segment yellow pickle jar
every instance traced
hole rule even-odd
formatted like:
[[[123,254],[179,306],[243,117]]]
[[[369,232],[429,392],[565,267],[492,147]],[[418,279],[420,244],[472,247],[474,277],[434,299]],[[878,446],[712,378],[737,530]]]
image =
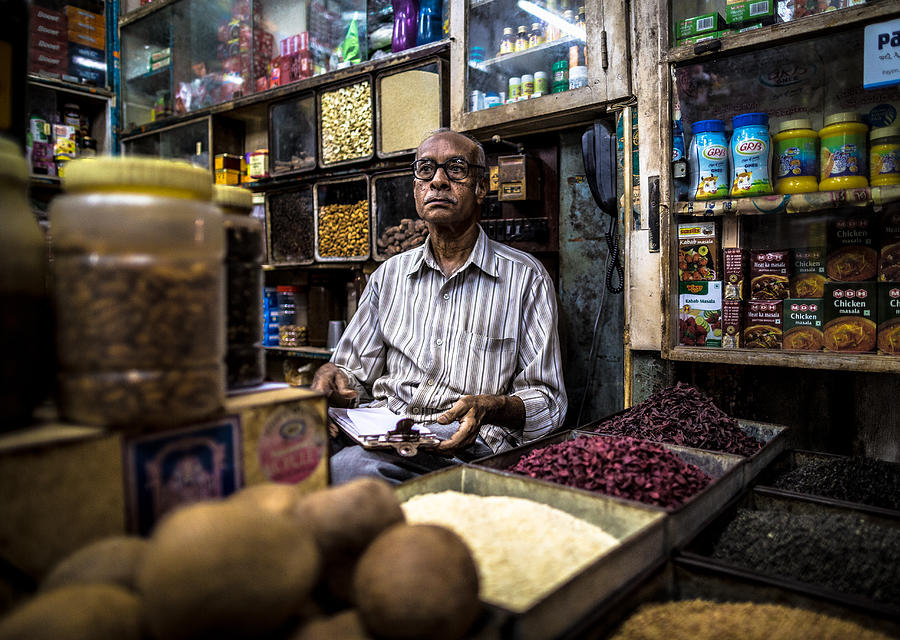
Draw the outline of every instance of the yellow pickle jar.
[[[886,127],[873,128],[870,135],[870,186],[900,185],[900,125],[894,124]]]
[[[208,172],[184,162],[147,158],[102,157],[71,161],[63,184],[66,193],[54,199],[49,210],[55,258],[52,269],[57,329],[59,403],[62,416],[76,422],[126,429],[133,427],[166,427],[206,418],[222,409],[225,395],[224,349],[225,345],[224,260],[225,246],[222,212],[211,202],[212,186]]]
[[[862,122],[859,114],[854,112],[841,112],[825,116],[824,127],[819,131],[820,147],[820,156],[819,160],[820,174],[819,191],[827,191],[868,187],[868,181],[866,167],[867,158],[866,145],[868,126]]]

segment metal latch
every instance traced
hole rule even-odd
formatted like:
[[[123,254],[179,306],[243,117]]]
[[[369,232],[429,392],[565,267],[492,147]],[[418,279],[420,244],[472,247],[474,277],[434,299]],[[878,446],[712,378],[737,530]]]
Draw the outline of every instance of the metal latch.
[[[362,446],[367,449],[393,449],[402,457],[412,457],[418,454],[418,449],[435,449],[441,441],[434,433],[422,433],[417,429],[413,429],[414,421],[408,417],[398,421],[395,428],[382,435],[362,436]]]

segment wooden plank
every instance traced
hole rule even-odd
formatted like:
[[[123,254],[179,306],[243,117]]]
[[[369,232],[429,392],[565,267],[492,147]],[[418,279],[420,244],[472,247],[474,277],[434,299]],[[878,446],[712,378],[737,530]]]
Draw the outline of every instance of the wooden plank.
[[[665,357],[673,360],[725,364],[784,367],[841,371],[858,371],[892,373],[900,373],[900,357],[874,354],[844,354],[820,352],[816,353],[789,353],[781,351],[684,347],[677,346],[669,349]]]

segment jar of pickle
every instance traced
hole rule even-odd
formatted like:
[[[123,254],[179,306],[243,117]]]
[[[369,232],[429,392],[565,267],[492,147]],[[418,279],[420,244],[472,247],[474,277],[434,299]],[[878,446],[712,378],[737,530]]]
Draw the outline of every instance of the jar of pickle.
[[[62,415],[71,421],[118,428],[145,427],[168,427],[211,417],[223,408],[225,391],[224,355],[225,321],[223,262],[225,245],[222,212],[211,202],[212,190],[209,172],[184,162],[149,158],[98,157],[71,161],[63,186],[67,193],[52,200],[49,213],[53,234],[53,273],[59,364],[59,404]]]
[[[214,202],[223,210],[226,247],[226,382],[229,389],[260,384],[264,380],[263,325],[263,313],[262,309],[263,291],[262,260],[265,249],[261,222],[250,216],[253,207],[252,193],[248,190],[233,186],[215,185]]]

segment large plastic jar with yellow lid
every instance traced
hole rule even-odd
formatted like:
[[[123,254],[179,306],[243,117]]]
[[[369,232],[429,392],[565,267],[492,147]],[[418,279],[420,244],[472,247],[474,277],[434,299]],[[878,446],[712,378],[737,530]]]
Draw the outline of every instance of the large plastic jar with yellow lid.
[[[810,119],[785,120],[774,137],[775,155],[775,192],[781,194],[789,194],[813,192],[818,190],[818,174],[816,165],[818,144],[818,134],[812,127]]]
[[[819,131],[820,147],[820,174],[819,191],[827,191],[868,187],[866,143],[868,126],[862,122],[859,114],[854,112],[841,112],[825,116],[824,127]]]
[[[890,126],[872,129],[870,139],[870,186],[900,185],[900,125],[894,124]]]
[[[203,419],[218,412],[224,404],[224,237],[222,212],[211,202],[212,186],[208,172],[187,163],[150,158],[122,158],[104,157],[71,161],[63,185],[66,192],[52,201],[50,211],[54,257],[53,268],[59,365],[59,406],[64,417],[72,421],[125,429],[133,427],[166,427]]]
[[[30,207],[27,195],[28,170],[25,158],[17,144],[7,138],[0,138],[0,201],[2,205],[0,228],[0,349],[3,361],[0,371],[0,431],[25,426],[31,422],[32,411],[52,385],[52,376],[48,378],[47,371],[53,369],[52,350],[52,317],[46,285],[48,262],[47,244]]]
[[[240,187],[215,185],[213,201],[221,208],[224,215],[226,250],[225,264],[226,272],[226,382],[229,389],[260,384],[264,380],[263,323],[263,284],[262,263],[264,251],[264,240],[261,222],[250,216],[253,205],[251,192]]]

